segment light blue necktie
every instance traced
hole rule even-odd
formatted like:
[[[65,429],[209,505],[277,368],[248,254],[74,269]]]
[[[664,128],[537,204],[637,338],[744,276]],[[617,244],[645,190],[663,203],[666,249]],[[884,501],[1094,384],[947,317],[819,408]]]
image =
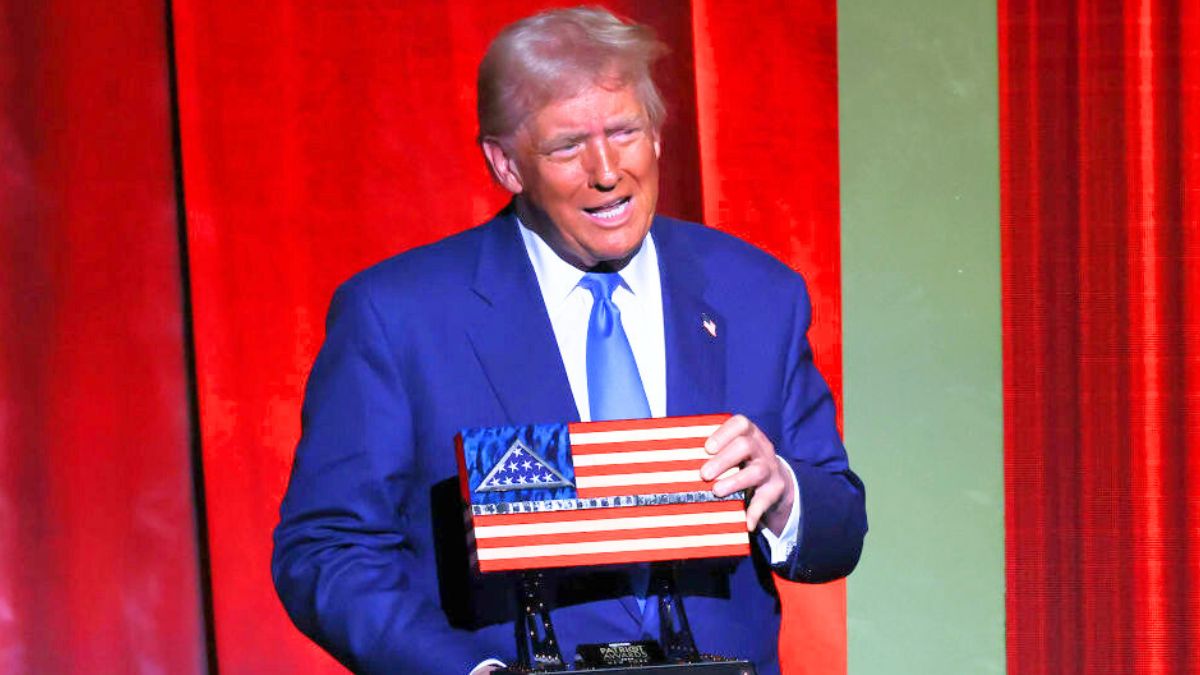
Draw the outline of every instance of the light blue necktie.
[[[617,273],[587,273],[580,282],[581,286],[592,293],[594,300],[588,324],[586,352],[586,365],[590,414],[593,421],[621,419],[637,419],[650,417],[649,405],[629,342],[622,326],[619,310],[612,301],[612,294],[622,281]]]
[[[592,293],[594,300],[589,320],[586,350],[586,366],[590,414],[592,421],[649,418],[650,414],[649,406],[632,350],[621,322],[619,310],[612,301],[612,294],[622,281],[618,273],[586,273],[579,285]],[[636,565],[631,572],[631,584],[635,592],[642,614],[642,632],[650,634],[658,622],[658,602],[646,602],[650,573],[648,564]]]

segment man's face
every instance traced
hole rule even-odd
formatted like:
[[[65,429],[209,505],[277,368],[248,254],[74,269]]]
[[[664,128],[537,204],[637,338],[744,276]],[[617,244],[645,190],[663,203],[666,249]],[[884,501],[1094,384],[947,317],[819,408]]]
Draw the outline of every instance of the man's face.
[[[517,133],[509,152],[503,152],[498,145],[485,143],[485,151],[502,184],[517,195],[522,221],[539,233],[562,258],[585,270],[605,261],[623,262],[637,250],[649,230],[658,195],[658,161],[660,149],[657,133],[651,126],[632,86],[615,88],[593,85],[571,98],[553,102],[535,113]]]

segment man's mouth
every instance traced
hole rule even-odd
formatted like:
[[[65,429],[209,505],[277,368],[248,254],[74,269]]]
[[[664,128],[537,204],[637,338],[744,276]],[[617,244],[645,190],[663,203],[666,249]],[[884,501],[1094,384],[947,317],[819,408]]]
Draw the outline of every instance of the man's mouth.
[[[593,217],[603,220],[615,220],[621,217],[627,211],[632,200],[632,196],[626,196],[605,204],[595,207],[585,207],[583,210]]]

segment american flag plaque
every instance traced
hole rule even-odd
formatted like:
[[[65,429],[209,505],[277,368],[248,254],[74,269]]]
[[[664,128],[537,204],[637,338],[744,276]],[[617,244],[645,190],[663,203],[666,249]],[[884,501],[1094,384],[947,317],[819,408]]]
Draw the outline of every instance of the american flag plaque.
[[[569,673],[555,639],[549,612],[542,599],[542,569],[556,567],[655,562],[650,591],[659,605],[661,643],[645,642],[580,645],[577,667],[612,675],[753,675],[755,669],[749,662],[701,656],[695,646],[670,567],[660,561],[750,555],[743,493],[718,498],[711,492],[712,481],[702,481],[698,471],[709,457],[703,443],[730,416],[725,414],[651,419],[464,429],[456,438],[461,493],[465,504],[473,564],[481,572],[521,571],[518,587],[517,664],[496,672],[508,675]]]
[[[702,444],[729,415],[706,415],[652,419],[475,428],[462,431],[456,439],[461,489],[466,508],[474,561],[479,571],[488,572],[749,555],[749,545],[743,496],[740,492],[721,499],[711,493],[712,483],[700,480],[699,469],[709,457]]]

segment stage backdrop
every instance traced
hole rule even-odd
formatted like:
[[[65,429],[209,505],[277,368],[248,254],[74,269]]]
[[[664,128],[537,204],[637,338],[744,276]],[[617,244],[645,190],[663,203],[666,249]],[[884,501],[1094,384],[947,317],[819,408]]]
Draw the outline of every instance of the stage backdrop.
[[[745,234],[804,272],[814,284],[817,358],[834,385],[845,382],[848,445],[868,488],[872,527],[863,562],[849,584],[850,671],[863,673],[1012,672],[1192,673],[1200,670],[1200,497],[1196,295],[1200,31],[1197,3],[1167,0],[966,3],[956,0],[844,2],[835,24],[832,0],[792,3],[626,2],[613,7],[657,26],[675,51],[661,69],[671,106],[662,210]],[[0,673],[336,672],[338,668],[290,627],[268,585],[269,536],[297,433],[299,396],[333,287],[363,264],[483,220],[503,203],[473,148],[471,73],[487,39],[503,23],[536,8],[536,2],[448,3],[386,1],[98,3],[81,0],[0,0]],[[842,586],[785,590],[787,672],[840,672],[846,660]],[[1000,500],[1000,404],[1003,400],[1004,500]],[[840,376],[839,334],[844,313],[847,370]],[[1006,576],[1000,564],[1000,523],[1007,525]]]
[[[226,673],[311,672],[339,669],[290,624],[273,592],[269,572],[270,539],[299,431],[299,404],[305,377],[322,340],[324,311],[336,285],[371,262],[477,224],[503,207],[508,197],[492,184],[475,144],[474,71],[488,41],[505,24],[547,5],[535,0],[466,3],[288,2],[224,3],[173,1],[186,221],[218,664]],[[815,299],[814,344],[820,366],[838,390],[840,353],[835,14],[832,0],[760,3],[749,14],[725,2],[614,2],[609,7],[655,27],[672,50],[659,72],[669,106],[660,212],[716,225],[753,240],[808,275]],[[790,672],[830,673],[845,670],[844,584],[785,589],[784,661]]]
[[[1005,331],[1005,369],[1009,663],[1017,673],[1200,673],[1200,327],[1200,182],[1200,6],[1188,0],[1083,0],[1060,3],[1002,0],[1000,4]]]
[[[43,2],[0,2],[0,673],[194,673],[204,669],[205,655],[188,422],[189,396],[185,350],[164,7],[159,3],[100,3],[50,0]]]

